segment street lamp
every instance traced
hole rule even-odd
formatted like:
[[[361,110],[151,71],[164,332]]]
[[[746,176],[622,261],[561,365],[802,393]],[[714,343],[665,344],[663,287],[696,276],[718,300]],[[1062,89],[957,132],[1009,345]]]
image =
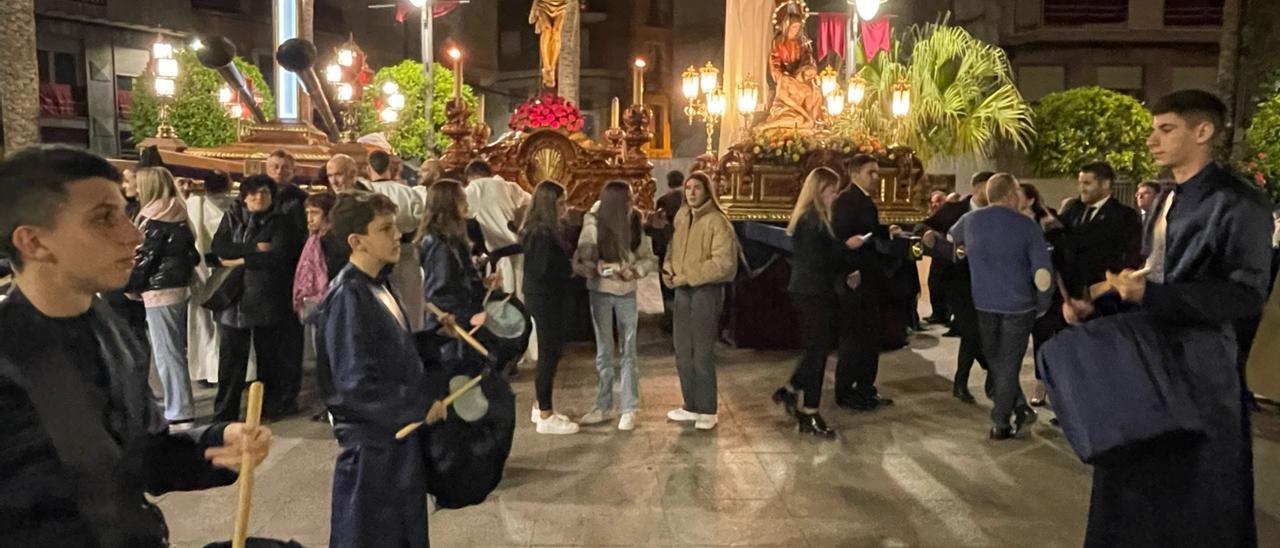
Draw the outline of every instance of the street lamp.
[[[357,107],[363,96],[362,75],[368,71],[365,52],[350,38],[337,48],[333,61],[325,69],[325,81],[334,86],[335,98],[342,108],[342,122],[343,130],[341,135],[343,142],[354,143],[358,135]]]
[[[176,139],[176,132],[170,122],[170,109],[173,98],[176,93],[176,80],[179,75],[179,66],[177,61],[173,56],[173,45],[161,38],[152,45],[152,67],[154,79],[153,85],[160,107],[159,117],[156,136],[161,139]]]
[[[719,71],[709,60],[700,70],[690,65],[682,74],[681,91],[688,103],[684,111],[691,125],[697,120],[703,121],[706,127],[707,141],[706,152],[714,156],[714,133],[718,122],[725,113],[726,107],[725,97],[719,83]]]
[[[382,85],[381,89],[384,107],[379,112],[379,119],[386,124],[392,124],[397,123],[400,119],[400,113],[403,109],[405,105],[406,99],[404,95],[400,93],[400,88],[397,82],[393,80],[388,80]]]

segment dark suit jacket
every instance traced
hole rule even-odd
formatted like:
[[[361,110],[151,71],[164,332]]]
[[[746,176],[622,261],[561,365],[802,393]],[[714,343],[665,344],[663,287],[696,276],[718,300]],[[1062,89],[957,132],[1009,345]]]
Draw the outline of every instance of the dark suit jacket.
[[[962,216],[970,211],[971,205],[971,196],[965,196],[960,202],[949,202],[944,204],[936,211],[921,223],[926,227],[942,234],[946,235],[959,219]]]
[[[1071,201],[1062,212],[1060,217],[1064,226],[1061,233],[1050,239],[1054,242],[1055,265],[1060,269],[1068,293],[1074,297],[1082,296],[1089,285],[1103,281],[1107,271],[1118,271],[1128,268],[1140,268],[1143,262],[1141,250],[1142,230],[1140,214],[1134,209],[1120,203],[1114,197],[1105,203],[1089,222],[1080,224],[1088,208],[1079,199]]]
[[[871,240],[857,250],[843,250],[844,275],[857,271],[861,272],[861,286],[851,295],[859,300],[866,299],[877,301],[883,296],[888,285],[890,270],[898,265],[898,261],[908,255],[910,243],[905,239],[891,240],[887,228],[880,224],[876,203],[860,189],[852,185],[837,197],[832,206],[835,241],[841,245],[854,235],[872,234]]]

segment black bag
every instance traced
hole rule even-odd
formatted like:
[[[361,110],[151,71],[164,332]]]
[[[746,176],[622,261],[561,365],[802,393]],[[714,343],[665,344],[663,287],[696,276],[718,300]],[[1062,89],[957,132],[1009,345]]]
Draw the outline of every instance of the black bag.
[[[244,266],[237,266],[227,270],[220,284],[215,277],[211,277],[208,283],[217,285],[208,291],[208,297],[201,302],[201,306],[214,312],[220,312],[229,308],[237,303],[242,297],[245,289]]]

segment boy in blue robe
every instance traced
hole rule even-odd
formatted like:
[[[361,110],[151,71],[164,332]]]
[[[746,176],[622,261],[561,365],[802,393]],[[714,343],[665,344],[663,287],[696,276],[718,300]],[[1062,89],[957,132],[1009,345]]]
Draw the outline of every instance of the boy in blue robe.
[[[396,225],[396,206],[385,196],[364,192],[341,194],[331,212],[332,232],[351,247],[350,262],[333,281],[317,315],[318,368],[326,404],[333,417],[335,434],[340,446],[333,482],[330,547],[425,547],[430,544],[427,529],[427,483],[419,432],[397,441],[396,432],[407,423],[421,421],[429,403],[426,374],[401,303],[385,277],[400,255],[400,234]],[[427,416],[431,422],[443,418],[445,407],[437,400]]]

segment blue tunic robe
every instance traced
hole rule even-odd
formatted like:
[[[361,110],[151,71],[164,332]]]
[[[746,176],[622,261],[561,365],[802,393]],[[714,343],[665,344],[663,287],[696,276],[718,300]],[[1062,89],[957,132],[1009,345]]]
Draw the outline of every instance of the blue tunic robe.
[[[1218,548],[1256,546],[1250,428],[1243,397],[1233,321],[1258,314],[1266,292],[1271,224],[1269,210],[1260,192],[1213,163],[1171,192],[1177,192],[1167,218],[1164,283],[1148,283],[1141,307],[1164,330],[1173,366],[1180,368],[1189,381],[1190,396],[1204,424],[1206,435],[1189,443],[1182,439],[1145,447],[1119,462],[1095,465],[1086,547],[1120,546],[1133,547],[1213,546]],[[1145,228],[1145,254],[1149,254],[1156,215],[1151,215]]]
[[[410,331],[379,297],[379,287],[394,296],[385,278],[373,278],[350,264],[335,279],[316,316],[317,328],[318,370],[326,405],[332,414],[340,447],[333,483],[330,547],[425,547],[429,545],[427,529],[427,483],[419,433],[397,441],[394,434],[405,424],[422,420],[428,407],[423,366]],[[393,303],[405,317],[398,297]]]

